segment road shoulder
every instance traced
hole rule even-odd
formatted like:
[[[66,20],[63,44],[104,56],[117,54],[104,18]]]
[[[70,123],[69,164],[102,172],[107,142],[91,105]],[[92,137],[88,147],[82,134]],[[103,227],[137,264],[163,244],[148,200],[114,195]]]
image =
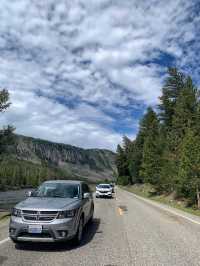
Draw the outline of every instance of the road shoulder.
[[[7,216],[3,218],[0,220],[0,242],[7,238],[8,238],[8,233],[9,217]]]
[[[155,200],[148,199],[144,197],[135,194],[135,193],[127,191],[126,189],[120,188],[121,189],[125,191],[130,195],[138,199],[143,201],[144,202],[161,210],[169,213],[180,217],[188,221],[189,222],[194,223],[200,225],[200,217],[183,211],[170,206],[159,202],[153,201]]]

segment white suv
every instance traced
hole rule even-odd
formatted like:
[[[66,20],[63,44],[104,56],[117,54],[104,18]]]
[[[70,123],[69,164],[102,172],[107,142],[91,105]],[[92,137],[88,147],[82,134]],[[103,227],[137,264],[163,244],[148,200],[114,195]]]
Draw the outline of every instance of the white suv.
[[[107,197],[112,198],[112,186],[111,188],[110,184],[98,184],[100,185],[96,186],[96,198],[101,197]]]

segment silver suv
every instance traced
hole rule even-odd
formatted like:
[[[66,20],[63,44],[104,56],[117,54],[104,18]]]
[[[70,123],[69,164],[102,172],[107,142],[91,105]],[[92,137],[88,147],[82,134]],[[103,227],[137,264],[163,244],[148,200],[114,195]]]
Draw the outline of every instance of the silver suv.
[[[74,239],[78,245],[81,242],[84,225],[93,219],[94,205],[92,195],[88,186],[86,183],[79,181],[74,181],[56,180],[54,181],[46,181],[36,190],[30,193],[29,198],[17,204],[12,210],[9,228],[10,237],[14,243],[19,243],[23,241],[36,242],[48,242],[65,241],[70,239]]]

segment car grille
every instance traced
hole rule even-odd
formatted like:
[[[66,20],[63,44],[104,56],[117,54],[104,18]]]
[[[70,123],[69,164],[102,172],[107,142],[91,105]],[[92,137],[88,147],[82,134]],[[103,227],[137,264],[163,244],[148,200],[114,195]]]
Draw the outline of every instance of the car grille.
[[[22,216],[24,220],[29,221],[33,221],[37,222],[38,221],[49,222],[57,218],[58,214],[58,212],[56,211],[38,211],[26,210],[22,210]]]

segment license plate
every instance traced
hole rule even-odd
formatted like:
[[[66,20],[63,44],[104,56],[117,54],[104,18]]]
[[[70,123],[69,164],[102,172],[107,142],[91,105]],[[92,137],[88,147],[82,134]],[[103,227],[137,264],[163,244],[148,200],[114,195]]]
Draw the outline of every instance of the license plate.
[[[42,233],[42,226],[40,225],[29,225],[28,228],[28,233],[38,234]]]

